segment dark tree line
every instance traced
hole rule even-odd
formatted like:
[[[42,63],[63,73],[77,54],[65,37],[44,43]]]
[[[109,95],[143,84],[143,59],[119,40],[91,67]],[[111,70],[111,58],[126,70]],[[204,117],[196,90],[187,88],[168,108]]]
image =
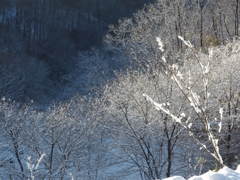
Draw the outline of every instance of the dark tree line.
[[[146,4],[147,0],[124,1],[120,0],[53,0],[0,0],[0,57],[1,55],[0,64],[2,68],[9,71],[1,71],[2,77],[8,77],[3,79],[3,85],[1,89],[1,96],[5,96],[20,99],[29,95],[29,89],[32,89],[31,84],[37,80],[42,88],[37,88],[44,94],[50,95],[57,94],[54,89],[61,89],[65,81],[64,76],[74,71],[74,68],[80,59],[76,58],[79,52],[88,50],[92,47],[101,47],[102,42],[102,38],[106,32],[109,24],[116,23],[120,17],[130,16],[136,10]],[[8,78],[16,76],[21,77],[19,82],[21,86],[12,85]],[[18,93],[10,93],[9,89],[14,89]],[[38,71],[29,71],[29,68],[34,69],[38,69]],[[30,99],[35,99],[31,94]],[[15,75],[19,72],[21,75]],[[28,79],[33,76],[32,80]],[[41,66],[38,65],[40,62]]]
[[[142,6],[147,2],[146,0],[126,1],[122,1],[116,0],[112,1],[108,0],[107,1],[97,0],[83,0],[79,1],[73,0],[37,0],[35,1],[25,0],[15,1],[5,0],[0,3],[0,18],[2,29],[7,29],[6,31],[1,33],[12,35],[12,31],[16,31],[17,35],[22,37],[27,44],[28,50],[32,53],[39,53],[38,51],[39,47],[31,45],[35,43],[41,44],[39,46],[43,46],[50,41],[56,36],[57,36],[58,43],[62,39],[68,39],[79,49],[88,49],[90,46],[95,45],[101,42],[101,37],[106,30],[108,25],[112,23],[116,23],[119,18],[130,15],[133,11]]]
[[[112,1],[92,0],[83,0],[79,1],[73,0],[37,0],[33,1],[27,0],[5,0],[0,2],[0,22],[1,28],[0,33],[2,40],[1,46],[7,47],[9,53],[13,53],[20,45],[21,52],[23,51],[30,55],[44,60],[49,62],[52,69],[52,65],[58,72],[58,68],[62,69],[67,60],[69,65],[71,63],[69,57],[74,55],[80,50],[88,50],[90,47],[100,45],[102,41],[102,37],[106,31],[109,24],[114,23],[121,17],[130,15],[133,11],[142,6],[147,2],[146,0],[126,1],[122,1],[116,0]]]

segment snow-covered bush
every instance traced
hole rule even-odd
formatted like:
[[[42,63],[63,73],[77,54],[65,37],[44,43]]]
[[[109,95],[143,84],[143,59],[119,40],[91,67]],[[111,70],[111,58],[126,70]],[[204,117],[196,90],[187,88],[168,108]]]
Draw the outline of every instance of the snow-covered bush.
[[[212,171],[208,171],[208,172],[199,176],[194,176],[188,179],[189,180],[239,180],[240,178],[240,166],[238,166],[238,167],[235,171],[226,167],[224,167],[217,172]],[[176,176],[172,177],[163,179],[164,180],[184,180],[186,179],[180,176]]]

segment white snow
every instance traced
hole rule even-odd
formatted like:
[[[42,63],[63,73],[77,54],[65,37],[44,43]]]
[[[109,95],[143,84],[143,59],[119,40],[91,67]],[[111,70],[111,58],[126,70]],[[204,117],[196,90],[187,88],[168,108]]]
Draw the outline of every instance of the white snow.
[[[212,171],[208,171],[208,172],[202,175],[198,176],[194,176],[188,179],[189,180],[240,180],[240,164],[235,171],[227,167],[225,167],[221,169],[217,172]],[[162,179],[165,180],[187,180],[184,178],[179,176],[175,176],[173,177]]]
[[[163,180],[185,180],[183,177],[179,176],[176,176],[172,177],[166,178]]]

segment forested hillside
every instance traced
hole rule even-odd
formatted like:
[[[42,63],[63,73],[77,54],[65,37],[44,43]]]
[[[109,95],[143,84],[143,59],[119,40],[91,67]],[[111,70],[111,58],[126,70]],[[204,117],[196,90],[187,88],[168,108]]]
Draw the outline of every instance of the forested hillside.
[[[181,179],[199,175],[211,170],[220,172],[207,174],[208,177],[214,174],[221,176],[225,169],[227,177],[234,178],[233,173],[237,174],[224,166],[234,169],[240,164],[240,83],[239,0],[133,0],[1,0],[0,19],[0,165],[0,179],[14,180],[155,180],[177,175]]]
[[[128,1],[120,0],[81,0],[79,1],[73,0],[1,0],[0,5],[0,35],[1,39],[0,44],[1,63],[3,70],[8,72],[9,74],[4,73],[2,80],[3,85],[0,90],[1,94],[9,98],[24,101],[28,101],[32,99],[45,103],[49,100],[56,99],[56,94],[60,93],[59,89],[66,84],[64,77],[74,70],[75,63],[82,61],[78,56],[79,52],[84,51],[89,51],[93,48],[102,48],[102,40],[107,31],[110,24],[116,24],[121,18],[128,17],[146,4],[149,1],[141,0]],[[47,99],[43,100],[44,97],[36,98],[36,95],[48,96]],[[103,63],[109,63],[105,59]],[[12,88],[17,89],[13,93]],[[84,66],[91,66],[89,63]]]

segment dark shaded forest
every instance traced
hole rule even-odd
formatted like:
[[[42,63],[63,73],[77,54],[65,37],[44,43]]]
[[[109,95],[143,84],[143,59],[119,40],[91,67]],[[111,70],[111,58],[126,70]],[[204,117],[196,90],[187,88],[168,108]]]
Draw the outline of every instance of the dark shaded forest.
[[[92,50],[92,48],[99,49],[102,45],[102,40],[107,31],[110,24],[117,24],[119,19],[130,16],[139,9],[151,0],[136,0],[132,1],[124,0],[80,0],[82,1],[69,0],[1,0],[0,5],[0,46],[1,66],[4,70],[12,72],[7,75],[1,70],[1,76],[7,76],[2,81],[1,94],[11,99],[27,101],[31,99],[38,101],[43,98],[36,99],[36,94],[43,94],[50,97],[57,96],[59,89],[62,89],[67,83],[65,76],[74,71],[74,65],[82,59],[76,58],[80,52]],[[11,83],[8,79],[12,77],[11,81],[15,81],[18,83]]]

